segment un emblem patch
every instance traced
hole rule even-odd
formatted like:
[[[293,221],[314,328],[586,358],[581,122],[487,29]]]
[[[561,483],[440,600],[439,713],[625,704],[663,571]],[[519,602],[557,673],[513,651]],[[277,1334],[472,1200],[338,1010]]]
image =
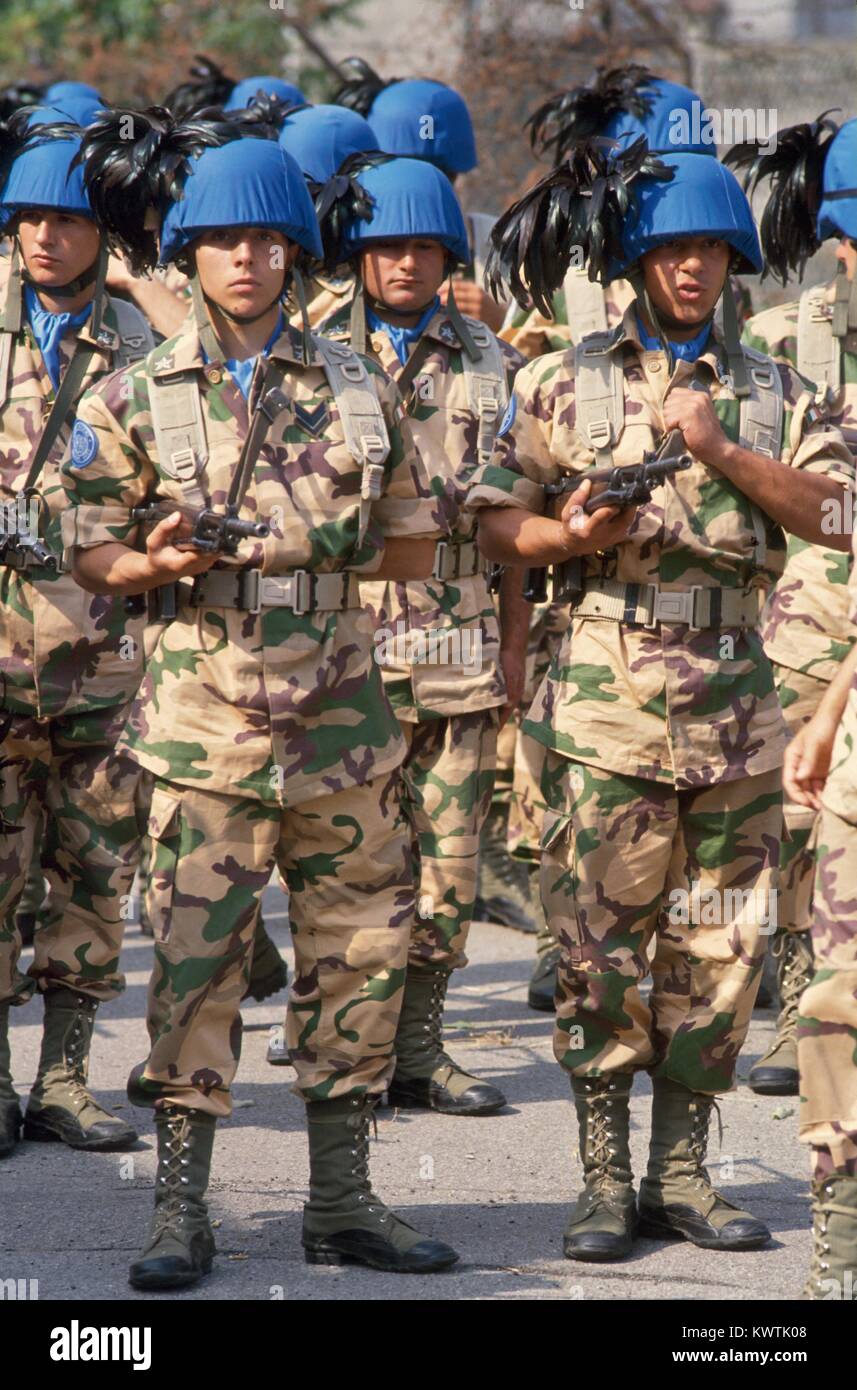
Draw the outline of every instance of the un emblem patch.
[[[78,419],[74,423],[71,439],[71,465],[76,468],[84,468],[94,460],[98,452],[98,440],[95,432],[90,425]]]

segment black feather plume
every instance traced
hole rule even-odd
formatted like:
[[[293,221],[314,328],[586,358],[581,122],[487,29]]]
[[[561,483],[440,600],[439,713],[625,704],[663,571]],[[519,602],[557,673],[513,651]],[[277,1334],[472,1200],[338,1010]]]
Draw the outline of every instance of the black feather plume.
[[[250,130],[240,122],[221,115],[219,119],[193,118],[177,123],[165,107],[152,106],[143,111],[115,109],[102,113],[82,134],[81,150],[74,162],[83,165],[84,180],[97,219],[104,228],[112,246],[122,252],[136,274],[157,264],[158,252],[156,235],[146,224],[146,214],[153,208],[161,219],[171,202],[179,199],[193,159],[207,148],[218,147],[245,136],[266,137],[263,125]]]
[[[31,84],[23,83],[16,83],[0,88],[0,120],[6,121],[20,108],[30,108],[36,105],[43,104],[45,100],[45,89]]]
[[[542,156],[549,155],[556,164],[569,154],[575,143],[601,135],[608,121],[619,112],[627,112],[641,118],[649,114],[653,98],[642,90],[653,78],[653,74],[643,65],[630,64],[610,69],[599,68],[594,82],[554,95],[534,112],[525,124],[530,130],[531,147]]]
[[[190,69],[190,79],[176,86],[164,99],[163,104],[176,120],[183,120],[209,106],[222,107],[236,85],[236,79],[228,76],[213,60],[202,55],[195,55],[195,63]]]
[[[723,162],[743,172],[744,189],[751,195],[761,181],[769,181],[770,190],[760,224],[760,240],[766,263],[765,274],[770,273],[783,284],[793,275],[802,277],[807,260],[819,249],[816,218],[822,194],[823,170],[829,147],[839,128],[837,123],[829,119],[830,111],[825,111],[813,122],[802,123],[777,132],[773,148],[769,150],[767,142],[743,142],[734,146],[723,156]]]
[[[330,274],[343,261],[342,246],[345,229],[348,223],[359,218],[371,221],[373,214],[373,201],[359,182],[359,175],[368,169],[389,161],[393,156],[376,152],[357,152],[346,157],[335,174],[323,184],[312,185],[311,190],[318,219],[324,251],[323,270]]]
[[[287,116],[298,110],[307,109],[309,104],[305,102],[293,102],[260,90],[247,107],[242,109],[223,113],[222,109],[209,108],[196,114],[206,117],[218,116],[240,121],[244,126],[249,128],[246,133],[253,133],[252,126],[267,126],[272,133],[273,138],[277,138],[280,129]]]
[[[345,106],[366,117],[379,93],[400,80],[396,78],[385,80],[364,60],[355,56],[343,60],[339,67],[351,66],[354,70],[356,75],[342,84],[330,98],[332,104]]]
[[[505,286],[522,306],[534,304],[545,317],[552,317],[551,298],[561,285],[575,251],[587,263],[590,280],[603,279],[612,261],[622,258],[623,231],[627,217],[637,205],[633,182],[642,176],[672,180],[675,171],[649,152],[646,140],[642,136],[630,146],[619,149],[607,140],[592,140],[576,145],[569,159],[541,180],[499,218],[491,234],[491,248],[486,262],[485,283],[492,295],[502,299]]]

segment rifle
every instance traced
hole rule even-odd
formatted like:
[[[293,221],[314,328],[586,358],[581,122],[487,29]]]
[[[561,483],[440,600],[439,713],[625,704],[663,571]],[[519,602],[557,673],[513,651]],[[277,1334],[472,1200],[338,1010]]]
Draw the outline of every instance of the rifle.
[[[131,513],[132,520],[147,525],[155,525],[177,511],[193,524],[193,532],[190,538],[177,544],[176,549],[196,550],[207,553],[236,554],[239,543],[246,538],[256,538],[263,539],[271,533],[267,523],[242,520],[228,510],[222,513],[206,508],[197,510],[180,503],[159,502],[134,508]]]
[[[25,488],[16,500],[28,504],[35,501],[37,508],[37,523],[35,533],[26,528],[7,531],[5,525],[0,528],[0,565],[5,565],[18,570],[26,570],[35,565],[54,570],[58,569],[58,558],[38,535],[42,512],[45,507],[44,498],[35,488]]]
[[[552,505],[555,498],[574,492],[583,481],[588,479],[593,485],[606,484],[595,495],[591,494],[582,505],[583,512],[591,514],[600,508],[610,506],[622,508],[644,504],[651,500],[653,489],[664,484],[667,478],[690,467],[693,461],[689,454],[674,452],[683,442],[680,430],[671,430],[655,451],[644,451],[642,463],[591,470],[575,475],[567,475],[556,483],[545,485],[546,514],[553,515]],[[583,593],[583,577],[582,556],[573,556],[552,566],[552,601],[556,603],[574,602]],[[526,570],[522,595],[530,602],[544,602],[548,599],[546,566]]]

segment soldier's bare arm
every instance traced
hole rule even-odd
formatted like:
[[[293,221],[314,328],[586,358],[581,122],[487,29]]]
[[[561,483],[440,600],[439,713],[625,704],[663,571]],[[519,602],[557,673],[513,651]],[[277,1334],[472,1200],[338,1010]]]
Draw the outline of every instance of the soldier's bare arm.
[[[372,579],[415,580],[428,578],[431,574],[434,561],[436,538],[419,539],[386,537],[384,555],[380,566],[372,572]]]
[[[162,584],[206,572],[219,557],[216,553],[203,553],[179,549],[175,543],[189,539],[193,529],[189,521],[177,512],[154,527],[146,539],[146,552],[138,552],[121,543],[113,542],[87,548],[75,548],[72,569],[73,575],[82,588],[94,593],[118,593],[129,595],[143,593]]]
[[[589,516],[581,510],[592,485],[585,481],[565,500],[559,521],[534,514],[521,508],[487,508],[479,513],[479,547],[489,560],[514,565],[542,566],[559,563],[573,556],[593,554],[613,547],[625,540],[636,513],[636,508],[599,508]]]
[[[730,441],[725,435],[708,394],[684,388],[675,388],[664,401],[665,427],[681,429],[688,449],[704,464],[718,469],[769,516],[789,532],[810,543],[823,543],[835,549],[847,551],[851,548],[850,536],[844,528],[830,534],[821,529],[825,517],[824,504],[843,500],[842,483],[824,474],[796,468],[788,463],[753,452]]]

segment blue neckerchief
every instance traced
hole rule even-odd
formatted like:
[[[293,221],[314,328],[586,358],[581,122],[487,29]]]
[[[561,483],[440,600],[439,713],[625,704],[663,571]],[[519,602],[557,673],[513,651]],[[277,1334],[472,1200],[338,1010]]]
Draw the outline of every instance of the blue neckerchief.
[[[59,389],[60,373],[59,348],[61,339],[70,327],[76,329],[83,327],[93,310],[91,301],[76,315],[65,312],[54,314],[43,307],[34,286],[28,284],[23,287],[27,317],[55,391]]]
[[[225,359],[226,366],[245,399],[249,400],[249,393],[258,355],[242,359]],[[260,355],[267,356],[272,347],[284,330],[284,316],[281,308],[274,330],[263,348]],[[203,347],[203,357],[206,363],[209,359]]]
[[[373,332],[383,331],[388,337],[402,365],[406,365],[411,347],[417,341],[440,306],[440,297],[436,296],[413,327],[394,326],[378,317],[371,307],[367,307],[367,322]]]
[[[685,342],[677,343],[667,340],[673,358],[677,360],[696,361],[703,351],[711,332],[712,323],[705,324],[699,333],[693,338]],[[641,344],[645,350],[661,350],[661,344],[659,340],[648,333],[637,314],[637,323]]]

